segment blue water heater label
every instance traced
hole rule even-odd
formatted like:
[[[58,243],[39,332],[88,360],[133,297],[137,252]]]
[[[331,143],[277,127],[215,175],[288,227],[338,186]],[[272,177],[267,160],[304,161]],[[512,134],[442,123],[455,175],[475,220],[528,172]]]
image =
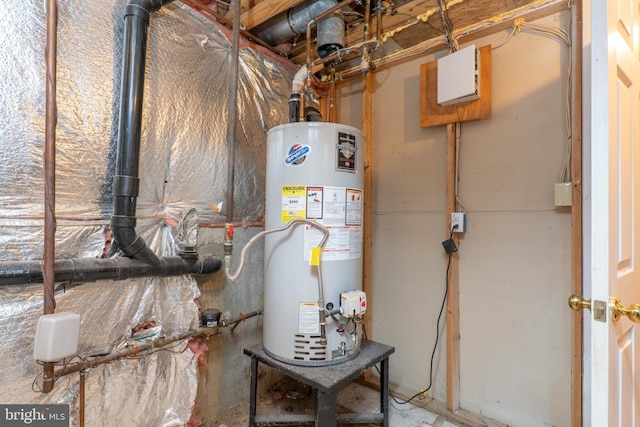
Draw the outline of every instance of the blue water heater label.
[[[312,148],[308,145],[294,144],[289,149],[285,158],[285,164],[293,166],[299,166],[304,163]]]

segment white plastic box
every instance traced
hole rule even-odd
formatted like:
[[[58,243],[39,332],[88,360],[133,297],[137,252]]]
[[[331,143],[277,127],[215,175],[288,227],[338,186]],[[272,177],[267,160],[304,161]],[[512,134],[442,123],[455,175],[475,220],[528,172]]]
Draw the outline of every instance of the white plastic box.
[[[480,76],[479,69],[479,63],[480,59],[479,52],[473,44],[465,48],[441,58],[437,62],[437,102],[441,105],[447,105],[459,102],[464,102],[479,99],[480,95],[479,90],[479,82]]]
[[[80,330],[81,316],[78,314],[67,312],[60,312],[41,316],[38,320],[34,343],[34,359],[45,362],[49,362],[58,361],[76,354],[77,350]]]

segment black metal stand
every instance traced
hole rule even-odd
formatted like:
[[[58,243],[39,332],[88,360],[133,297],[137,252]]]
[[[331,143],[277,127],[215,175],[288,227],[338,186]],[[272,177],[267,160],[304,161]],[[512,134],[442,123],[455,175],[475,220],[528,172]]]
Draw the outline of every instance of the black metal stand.
[[[339,424],[357,424],[374,423],[389,427],[388,412],[388,357],[395,351],[393,347],[367,340],[363,340],[359,354],[354,358],[335,365],[316,367],[301,366],[284,363],[274,359],[265,352],[262,345],[244,349],[244,353],[252,358],[251,367],[250,413],[249,426],[312,425],[319,427],[334,427]],[[275,415],[256,415],[258,371],[259,361],[311,387],[315,397],[315,416],[291,414]],[[340,389],[365,371],[380,362],[380,413],[362,414],[337,414],[337,394]]]

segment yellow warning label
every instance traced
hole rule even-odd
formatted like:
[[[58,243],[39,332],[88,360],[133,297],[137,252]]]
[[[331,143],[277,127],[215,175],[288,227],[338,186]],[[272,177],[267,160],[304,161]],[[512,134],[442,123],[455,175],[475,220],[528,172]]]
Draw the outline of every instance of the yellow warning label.
[[[282,187],[282,205],[281,209],[282,215],[281,221],[284,223],[288,222],[293,219],[302,218],[306,218],[306,196],[307,194],[305,185],[286,185]]]
[[[312,266],[319,266],[321,262],[322,248],[320,247],[312,247],[311,249],[310,264]]]

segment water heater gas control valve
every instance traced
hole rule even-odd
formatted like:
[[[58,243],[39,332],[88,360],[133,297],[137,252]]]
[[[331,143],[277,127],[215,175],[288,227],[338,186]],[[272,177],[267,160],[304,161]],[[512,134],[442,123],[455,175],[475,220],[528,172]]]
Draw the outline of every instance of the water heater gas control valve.
[[[340,314],[344,317],[348,318],[360,316],[366,312],[367,306],[366,294],[360,290],[355,290],[342,293],[340,299]]]

